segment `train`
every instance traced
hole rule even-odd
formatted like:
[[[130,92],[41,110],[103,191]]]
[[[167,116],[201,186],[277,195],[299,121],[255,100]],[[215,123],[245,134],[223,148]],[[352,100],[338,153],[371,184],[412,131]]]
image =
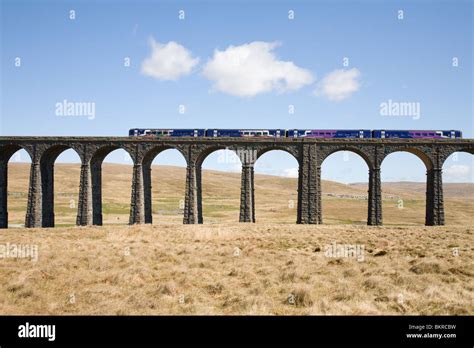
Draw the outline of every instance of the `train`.
[[[402,139],[422,139],[426,138],[445,139],[455,139],[462,138],[462,132],[458,130],[388,130],[350,129],[337,130],[303,129],[164,129],[142,128],[134,128],[129,130],[129,136],[152,137],[208,137],[212,138],[217,137],[249,137],[272,138],[368,138],[387,139],[393,138]]]

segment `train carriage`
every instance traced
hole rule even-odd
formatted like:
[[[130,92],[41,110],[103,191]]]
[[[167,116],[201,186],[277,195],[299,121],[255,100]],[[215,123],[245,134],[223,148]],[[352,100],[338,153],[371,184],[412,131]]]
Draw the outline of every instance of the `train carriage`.
[[[290,138],[300,138],[304,137],[311,138],[371,138],[371,131],[366,129],[354,130],[307,130],[296,129],[292,130],[288,130],[286,135]]]
[[[462,138],[462,132],[458,130],[372,130],[372,137],[382,139],[387,138],[410,139],[436,138],[440,139],[445,138]]]

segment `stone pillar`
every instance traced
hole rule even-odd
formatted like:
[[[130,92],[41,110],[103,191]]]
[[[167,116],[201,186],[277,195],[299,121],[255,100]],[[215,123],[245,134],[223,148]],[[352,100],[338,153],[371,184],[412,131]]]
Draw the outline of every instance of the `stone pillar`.
[[[367,225],[382,225],[382,202],[381,181],[381,177],[380,168],[369,168],[369,177],[368,200],[368,216]]]
[[[131,202],[129,224],[141,224],[145,223],[145,208],[144,187],[143,168],[142,163],[135,163],[133,169],[132,189],[131,198]]]
[[[0,164],[0,228],[8,228],[8,212],[7,208],[8,190],[8,161],[1,161]]]
[[[34,158],[31,164],[30,171],[29,189],[28,196],[27,210],[25,220],[25,227],[29,228],[40,227],[42,226],[42,185],[40,165],[39,160]]]
[[[253,164],[245,163],[242,164],[241,185],[241,196],[240,211],[240,215],[239,222],[255,222],[255,213],[254,190],[254,168]]]
[[[152,224],[152,195],[151,172],[151,162],[149,163],[143,164],[143,175],[144,197],[144,210],[145,218],[144,222],[147,224]]]
[[[188,163],[186,173],[186,183],[185,202],[183,224],[195,224],[197,223],[202,224],[203,222],[202,211],[202,198],[201,175],[201,166],[193,163]]]
[[[46,160],[41,163],[41,170],[42,192],[42,227],[54,227],[55,216],[54,215],[54,162],[48,161],[50,160]]]
[[[102,167],[101,169],[102,161],[100,160],[91,163],[92,192],[92,203],[93,225],[102,225],[103,220],[102,217],[102,194],[101,183],[102,179],[101,175]]]
[[[426,202],[426,213],[425,224],[429,226],[445,225],[444,212],[444,199],[443,195],[442,174],[442,168],[434,168],[427,171],[427,179]]]
[[[76,225],[81,226],[89,226],[93,224],[93,217],[92,180],[91,167],[90,162],[81,164],[80,182],[78,202],[78,210],[76,222]]]
[[[302,158],[299,164],[298,191],[298,209],[297,223],[302,224],[322,224],[321,195],[321,168],[317,156],[317,149],[316,145],[304,144],[302,151]]]

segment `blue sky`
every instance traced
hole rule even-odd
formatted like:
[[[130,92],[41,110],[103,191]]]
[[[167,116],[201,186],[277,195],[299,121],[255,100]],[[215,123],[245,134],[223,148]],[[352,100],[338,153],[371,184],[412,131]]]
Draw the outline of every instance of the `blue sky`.
[[[473,138],[473,80],[472,59],[473,3],[469,1],[392,1],[381,3],[373,1],[226,1],[49,1],[2,1],[1,16],[2,58],[0,135],[126,135],[130,127],[177,128],[264,128],[351,129],[461,129],[465,137]],[[367,167],[355,154],[336,153],[324,163],[323,177],[346,182],[367,181]],[[425,181],[425,174],[421,161],[409,154],[393,154],[382,168],[384,179]],[[257,171],[280,175],[294,175],[297,163],[286,154],[268,153],[257,166]],[[456,160],[450,159],[444,168],[447,181],[474,181],[472,156],[460,154]],[[381,115],[381,104],[390,101],[416,103],[419,107],[419,115]],[[57,104],[65,101],[94,103],[94,115],[57,115]],[[211,169],[236,170],[236,165],[215,152],[204,164]],[[166,153],[159,164],[183,164],[178,155]],[[233,67],[229,62],[235,58],[238,65],[247,53],[253,60],[248,65]],[[124,155],[114,152],[107,160],[122,162]],[[69,152],[60,157],[63,162],[77,158]],[[289,10],[294,11],[294,19],[289,18]],[[131,66],[123,66],[127,56]],[[72,9],[76,18],[70,19]]]

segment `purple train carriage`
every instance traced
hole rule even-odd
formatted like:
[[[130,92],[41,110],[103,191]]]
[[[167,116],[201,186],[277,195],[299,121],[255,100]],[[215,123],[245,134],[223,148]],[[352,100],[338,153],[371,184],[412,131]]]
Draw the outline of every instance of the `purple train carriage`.
[[[311,138],[371,138],[371,131],[362,129],[358,130],[300,130],[297,129],[293,130],[287,130],[287,137],[292,138],[304,138],[302,137]]]

